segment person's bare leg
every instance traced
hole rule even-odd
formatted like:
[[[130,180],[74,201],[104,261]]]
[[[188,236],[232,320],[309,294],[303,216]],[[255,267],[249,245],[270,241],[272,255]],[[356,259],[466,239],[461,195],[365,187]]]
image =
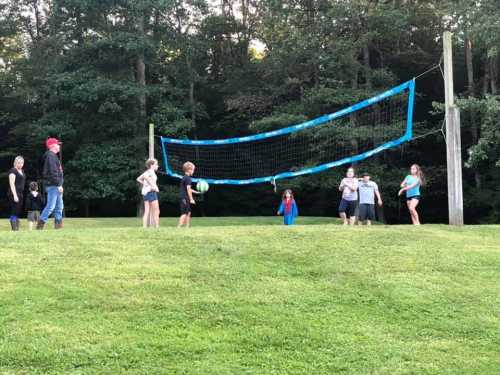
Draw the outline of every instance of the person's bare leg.
[[[186,216],[185,224],[186,228],[189,228],[190,226],[191,213],[188,213]]]
[[[351,225],[355,225],[356,220],[356,216],[351,216],[349,219],[349,224]]]
[[[372,224],[371,220],[366,220],[366,225],[370,226]]]
[[[185,216],[187,215],[183,214],[182,214],[179,219],[178,228],[181,228],[185,223]]]
[[[147,226],[149,227],[154,226],[153,221],[154,220],[152,207],[151,208],[150,206],[150,210],[148,218],[148,222]],[[149,205],[151,206],[151,204]]]
[[[341,220],[342,218],[343,224],[343,225],[347,225],[348,223],[347,218],[345,212],[340,212],[342,213],[339,213]]]
[[[33,223],[32,221],[28,221],[28,227],[29,231],[32,231],[33,227]]]
[[[151,218],[152,220],[151,225],[155,227],[155,228],[159,228],[159,216],[160,214],[159,203],[156,199],[156,201],[151,202]]]
[[[409,211],[411,219],[413,225],[416,225],[417,223],[415,216],[415,213],[413,208],[409,208]]]
[[[412,199],[411,203],[412,211],[413,211],[414,223],[416,225],[420,225],[420,222],[418,213],[416,209],[419,203],[419,200],[415,199]]]
[[[156,227],[159,228],[160,224],[160,213],[159,202],[157,202],[157,207],[158,205],[156,212],[156,218],[155,216],[156,222]]]
[[[148,201],[145,201],[144,204],[143,225],[143,228],[147,228],[150,215],[150,205]]]
[[[407,201],[407,206],[410,216],[412,224],[415,224],[415,221],[413,213],[411,206],[411,201]]]

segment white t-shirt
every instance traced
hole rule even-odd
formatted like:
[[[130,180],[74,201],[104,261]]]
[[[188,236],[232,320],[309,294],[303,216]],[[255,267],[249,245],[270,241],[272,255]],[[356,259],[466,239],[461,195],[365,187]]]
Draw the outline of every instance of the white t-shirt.
[[[357,178],[343,178],[341,182],[341,185],[345,185],[344,186],[342,194],[342,198],[348,201],[353,201],[357,200],[358,197],[357,192],[358,186],[358,182]],[[353,192],[348,186],[347,188],[346,183],[348,183],[352,186],[353,186],[355,190]]]
[[[150,169],[143,173],[144,180],[143,178],[143,183],[142,192],[141,190],[142,195],[145,195],[150,192],[153,191],[153,185],[152,185],[148,182],[146,178],[148,177],[154,182],[155,186],[157,181],[157,176],[154,170]]]

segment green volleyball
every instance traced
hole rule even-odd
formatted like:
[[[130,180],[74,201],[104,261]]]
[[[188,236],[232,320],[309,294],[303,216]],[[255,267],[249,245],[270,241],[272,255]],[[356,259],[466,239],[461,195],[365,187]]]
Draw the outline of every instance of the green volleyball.
[[[199,180],[196,186],[198,191],[201,193],[206,193],[209,189],[209,184],[204,180]]]

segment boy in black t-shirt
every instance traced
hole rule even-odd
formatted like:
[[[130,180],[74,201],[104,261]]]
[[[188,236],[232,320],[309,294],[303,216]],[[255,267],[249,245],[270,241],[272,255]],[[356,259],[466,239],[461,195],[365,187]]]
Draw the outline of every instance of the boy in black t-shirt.
[[[189,227],[190,223],[191,213],[191,204],[196,204],[193,198],[193,194],[199,194],[199,192],[191,188],[192,182],[191,176],[194,174],[195,166],[192,162],[187,162],[183,164],[184,175],[180,184],[180,207],[181,215],[179,221],[178,227],[183,227],[181,226]]]

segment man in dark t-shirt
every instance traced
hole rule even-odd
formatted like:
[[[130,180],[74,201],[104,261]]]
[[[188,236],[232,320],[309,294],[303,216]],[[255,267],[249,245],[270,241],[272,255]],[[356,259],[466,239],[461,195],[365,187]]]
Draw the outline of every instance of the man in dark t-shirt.
[[[180,183],[180,209],[181,215],[179,219],[178,227],[183,227],[181,226],[189,227],[190,223],[191,213],[191,204],[196,204],[193,198],[193,194],[199,194],[199,192],[191,188],[192,182],[191,176],[194,174],[195,169],[195,165],[190,162],[185,162],[183,166],[184,175]]]

